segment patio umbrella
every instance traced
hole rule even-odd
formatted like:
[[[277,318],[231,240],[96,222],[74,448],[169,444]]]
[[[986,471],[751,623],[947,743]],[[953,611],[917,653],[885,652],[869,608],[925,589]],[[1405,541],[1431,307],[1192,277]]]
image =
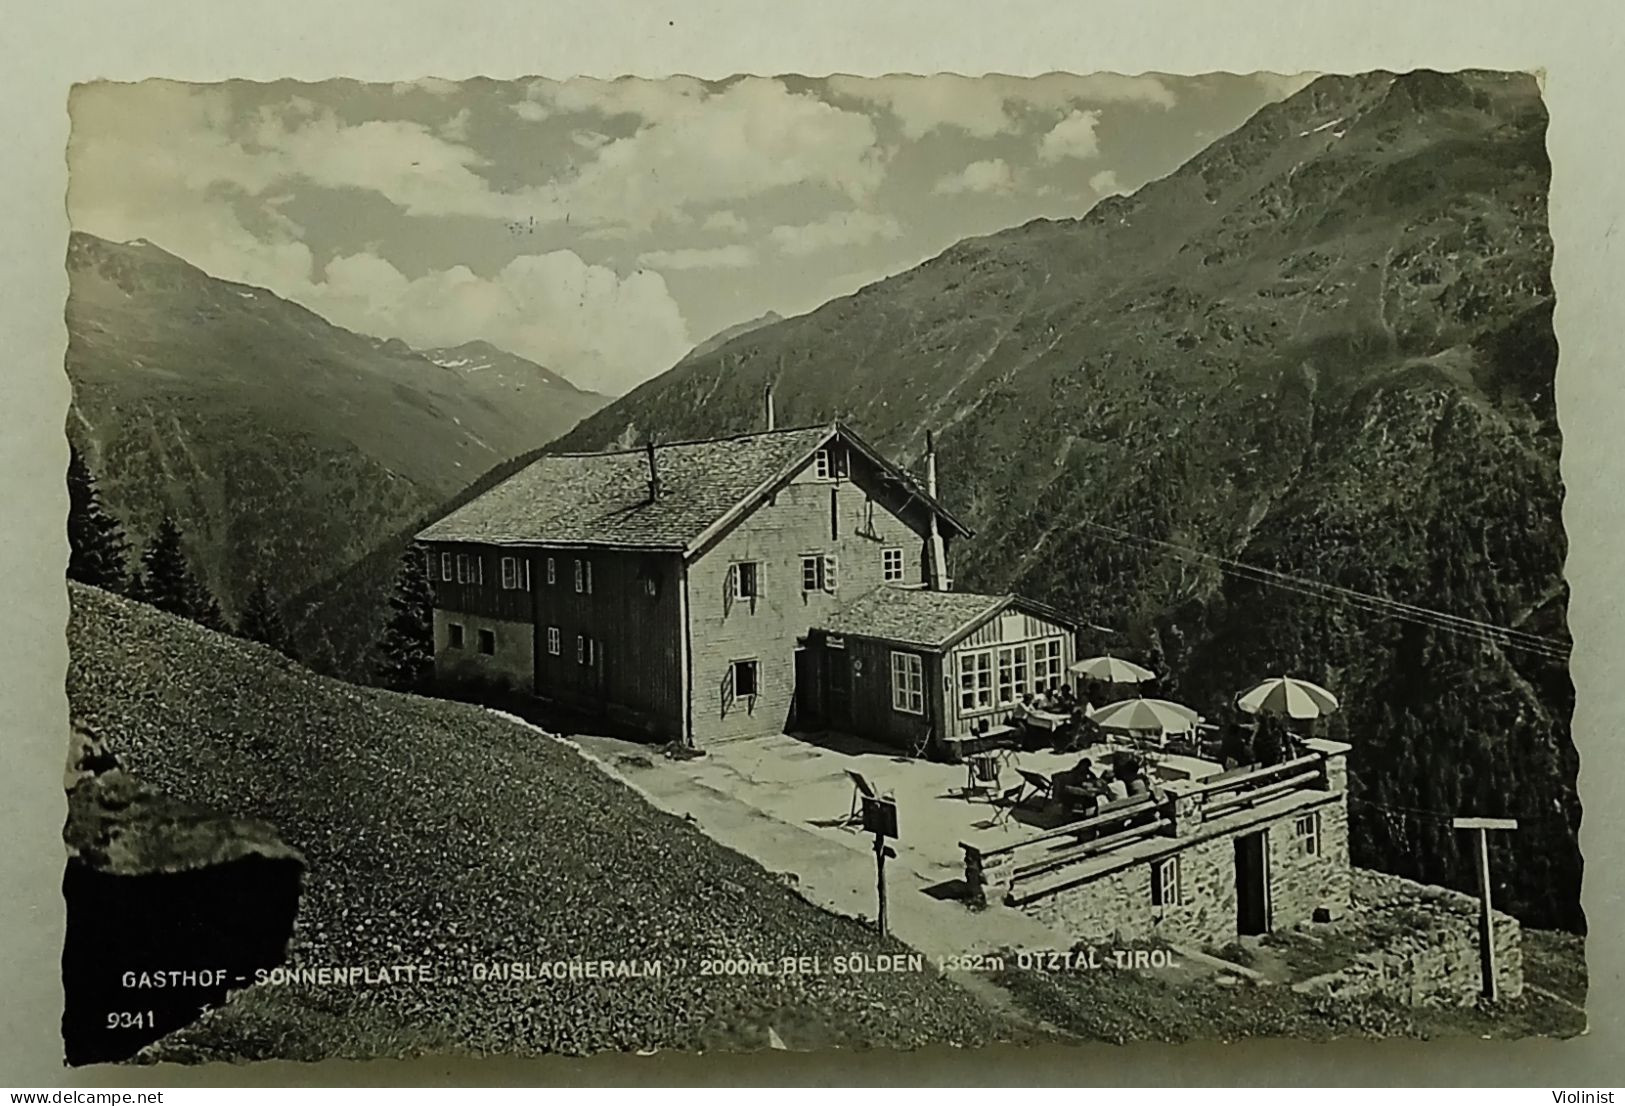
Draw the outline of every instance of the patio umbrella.
[[[1239,709],[1252,714],[1271,713],[1299,720],[1320,718],[1335,712],[1339,705],[1338,700],[1330,691],[1304,680],[1282,676],[1266,680],[1237,696],[1236,704]]]
[[[1195,729],[1199,721],[1198,713],[1192,709],[1170,701],[1158,699],[1134,698],[1106,705],[1091,713],[1089,718],[1103,730],[1122,733],[1186,733]]]
[[[1109,656],[1098,656],[1077,661],[1069,666],[1069,672],[1102,682],[1136,684],[1155,678],[1155,674],[1149,670],[1125,660]]]

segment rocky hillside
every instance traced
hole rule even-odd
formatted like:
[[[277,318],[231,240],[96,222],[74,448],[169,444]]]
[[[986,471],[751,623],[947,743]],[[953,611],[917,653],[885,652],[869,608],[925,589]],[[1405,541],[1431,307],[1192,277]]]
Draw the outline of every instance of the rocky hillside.
[[[1211,712],[1246,682],[1284,669],[1332,684],[1348,703],[1337,727],[1354,741],[1356,862],[1470,888],[1467,845],[1447,825],[1453,812],[1517,815],[1524,823],[1495,856],[1499,899],[1532,922],[1579,928],[1576,759],[1568,731],[1573,695],[1561,649],[1512,649],[1497,639],[1392,618],[1213,560],[1218,557],[1561,640],[1566,638],[1547,194],[1546,114],[1533,79],[1519,75],[1414,73],[1322,78],[1210,146],[1168,177],[1070,220],[1043,220],[956,245],[928,262],[801,316],[752,331],[655,379],[576,427],[559,449],[737,431],[757,424],[763,384],[774,381],[781,425],[843,417],[895,457],[917,459],[927,428],[939,434],[944,497],[980,531],[958,554],[961,587],[1020,590],[1120,630],[1116,639],[1166,659],[1174,692]]]
[[[264,289],[217,279],[148,242],[117,244],[78,232],[70,239],[67,368],[74,388],[68,430],[98,478],[104,501],[139,545],[166,512],[176,516],[203,579],[233,616],[259,574],[279,601],[328,578],[494,466],[550,439],[605,401],[534,364],[480,343],[422,355],[403,345],[349,332]]]
[[[435,984],[259,986],[237,992],[227,1004],[154,1046],[149,1056],[169,1060],[362,1058],[435,1052],[519,1054],[668,1049],[756,1049],[770,1046],[770,1029],[787,1048],[915,1046],[1022,1038],[1026,1031],[990,1012],[957,985],[933,974],[782,976],[701,975],[702,958],[906,951],[850,919],[830,916],[796,896],[774,876],[647,803],[567,747],[519,723],[477,707],[372,690],[319,677],[263,648],[211,632],[97,590],[71,587],[69,699],[73,710],[128,770],[177,801],[264,822],[305,858],[307,873],[286,963],[292,968],[433,965]],[[575,960],[659,960],[662,975],[612,979],[475,980],[473,966]]]

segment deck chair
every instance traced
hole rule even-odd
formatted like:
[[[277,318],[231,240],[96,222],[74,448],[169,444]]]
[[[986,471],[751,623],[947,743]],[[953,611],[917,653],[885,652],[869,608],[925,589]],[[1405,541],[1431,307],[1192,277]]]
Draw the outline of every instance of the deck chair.
[[[873,799],[878,797],[878,793],[862,774],[854,770],[846,769],[846,773],[851,780],[854,786],[849,812],[846,819],[846,824],[860,824],[862,820],[862,803],[865,798]]]
[[[1009,822],[1013,817],[1015,812],[1022,804],[1029,784],[1026,779],[1020,779],[1016,785],[1001,792],[996,799],[997,808],[991,821],[991,825],[1000,826]]]
[[[1051,778],[1042,774],[1025,769],[1017,768],[1018,775],[1022,778],[1024,785],[1031,787],[1033,791],[1032,795],[1027,797],[1041,797],[1047,800],[1053,797],[1053,783]]]

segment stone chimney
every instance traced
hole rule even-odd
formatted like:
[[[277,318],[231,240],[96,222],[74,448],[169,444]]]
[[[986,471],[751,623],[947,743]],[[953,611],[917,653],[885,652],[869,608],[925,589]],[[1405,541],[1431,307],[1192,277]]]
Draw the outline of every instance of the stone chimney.
[[[660,496],[662,488],[658,467],[655,445],[651,438],[646,445],[646,452],[648,468],[649,503],[655,503]]]
[[[945,542],[941,534],[935,506],[930,510],[929,531],[929,585],[931,590],[946,591],[950,588],[947,571]],[[936,455],[933,432],[926,430],[926,491],[933,501],[937,499],[938,487]]]
[[[768,432],[774,431],[776,427],[773,384],[770,382],[765,385],[763,394],[764,416],[764,429]]]

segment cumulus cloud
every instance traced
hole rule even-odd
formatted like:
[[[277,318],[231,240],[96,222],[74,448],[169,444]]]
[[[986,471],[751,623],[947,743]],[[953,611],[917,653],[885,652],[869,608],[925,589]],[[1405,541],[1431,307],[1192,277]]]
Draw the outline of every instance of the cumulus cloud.
[[[732,211],[720,210],[712,212],[705,217],[701,224],[702,229],[707,231],[736,234],[744,234],[748,229],[748,225],[745,220]]]
[[[979,193],[1001,193],[1010,191],[1015,186],[1015,177],[1009,165],[1003,159],[996,158],[972,162],[959,172],[947,175],[937,181],[933,187],[933,192],[940,194]]]
[[[1089,179],[1088,183],[1090,188],[1099,195],[1125,194],[1127,190],[1122,187],[1116,174],[1113,170],[1107,169],[1093,174]]]
[[[344,325],[370,333],[400,338],[416,346],[449,345],[482,338],[548,365],[562,367],[580,384],[615,394],[626,391],[677,361],[692,345],[685,323],[660,274],[644,270],[623,277],[606,267],[588,264],[569,249],[517,257],[492,277],[482,277],[461,266],[409,279],[387,260],[367,252],[330,260],[319,283],[313,287],[313,308]]]
[[[1053,162],[1068,159],[1086,160],[1098,154],[1098,140],[1096,134],[1099,118],[1099,112],[1074,110],[1044,135],[1039,144],[1039,156],[1042,161]]]
[[[651,251],[640,254],[637,260],[640,266],[657,269],[678,270],[724,268],[743,268],[754,264],[756,259],[754,252],[747,247],[738,244],[712,248],[689,248]]]
[[[901,235],[901,228],[895,217],[862,211],[835,212],[823,219],[811,223],[775,226],[769,233],[770,240],[784,253],[793,256],[802,256],[834,248],[861,246],[879,240],[895,239]]]
[[[1154,76],[1088,75],[1050,74],[1032,78],[992,76],[975,78],[944,74],[925,77],[896,76],[875,78],[837,76],[829,78],[828,87],[836,95],[887,109],[896,119],[905,137],[913,140],[940,128],[956,128],[974,137],[988,138],[1015,130],[1019,110],[1063,111],[1080,104],[1131,104],[1166,109],[1177,101],[1168,84]]]
[[[560,369],[587,387],[620,392],[670,366],[692,345],[682,316],[659,273],[647,271],[622,276],[566,250],[518,257],[490,277],[459,266],[409,278],[389,260],[368,250],[342,254],[319,269],[297,223],[281,213],[289,180],[307,178],[331,187],[371,187],[413,211],[478,210],[484,201],[451,202],[460,184],[477,197],[484,189],[465,180],[469,160],[419,126],[388,123],[346,127],[306,106],[254,121],[263,144],[241,144],[230,135],[231,107],[224,91],[150,81],[136,86],[88,86],[75,92],[72,107],[69,208],[73,227],[116,240],[145,237],[221,278],[267,287],[347,327],[420,345],[451,345],[481,337]],[[250,199],[253,220],[238,211]],[[360,147],[345,150],[345,139],[356,139]]]

